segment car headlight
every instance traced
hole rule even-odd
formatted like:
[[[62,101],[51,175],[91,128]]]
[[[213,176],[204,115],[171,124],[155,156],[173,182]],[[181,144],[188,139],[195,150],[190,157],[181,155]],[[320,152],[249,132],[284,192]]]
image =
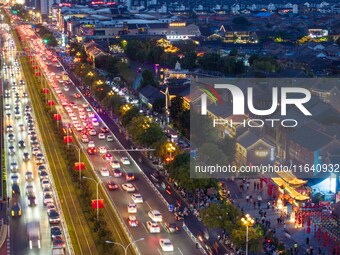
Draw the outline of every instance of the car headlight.
[[[12,210],[12,214],[11,212],[12,218],[14,215],[14,210]]]

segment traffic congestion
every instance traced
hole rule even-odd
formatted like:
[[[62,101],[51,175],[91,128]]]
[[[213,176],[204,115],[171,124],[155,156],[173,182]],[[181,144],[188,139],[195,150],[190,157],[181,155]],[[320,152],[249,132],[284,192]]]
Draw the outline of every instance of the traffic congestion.
[[[81,93],[75,86],[53,52],[47,49],[42,41],[36,37],[30,26],[23,25],[19,27],[19,31],[28,41],[28,50],[30,55],[34,56],[54,95],[57,100],[56,104],[62,105],[57,111],[61,116],[61,123],[67,130],[71,129],[78,142],[71,145],[79,147],[86,154],[99,181],[106,191],[111,201],[119,213],[121,219],[134,240],[138,240],[137,246],[140,254],[199,254],[195,244],[183,230],[180,221],[176,221],[174,216],[162,201],[147,180],[136,162],[130,157],[129,152],[136,148],[123,148],[119,142],[97,113],[86,100]],[[90,168],[84,171],[92,171]]]

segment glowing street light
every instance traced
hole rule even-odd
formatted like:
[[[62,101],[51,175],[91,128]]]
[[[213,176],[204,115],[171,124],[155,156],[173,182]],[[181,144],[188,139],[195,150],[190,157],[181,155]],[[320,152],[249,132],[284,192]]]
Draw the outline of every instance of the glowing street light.
[[[248,255],[248,250],[249,234],[249,226],[253,226],[255,221],[254,220],[249,214],[246,214],[245,217],[241,218],[241,220],[242,224],[246,226],[246,255]]]
[[[126,246],[125,246],[122,244],[117,242],[106,240],[108,241],[104,241],[109,244],[113,244],[118,245],[124,249],[124,254],[127,255],[128,249],[131,245],[144,240],[146,238],[141,238],[139,239],[134,241],[130,243]]]
[[[167,142],[166,149],[170,154],[169,162],[170,161],[172,160],[172,153],[176,151],[176,147],[172,144],[174,143],[169,142],[168,144]]]

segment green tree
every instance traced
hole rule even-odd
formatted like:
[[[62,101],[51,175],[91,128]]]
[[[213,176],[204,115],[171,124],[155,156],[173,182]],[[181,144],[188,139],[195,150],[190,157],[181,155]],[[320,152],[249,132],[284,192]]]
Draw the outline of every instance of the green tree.
[[[248,248],[250,252],[254,253],[258,253],[260,250],[262,241],[261,238],[260,232],[258,228],[250,227],[249,228],[248,237],[249,239],[248,244]],[[243,226],[238,228],[234,228],[231,232],[231,240],[236,247],[239,247],[245,249],[246,243],[246,228],[247,227]]]
[[[163,111],[165,107],[165,98],[156,98],[152,106],[152,108],[155,112],[159,113],[163,113]]]
[[[237,49],[233,49],[229,52],[229,56],[234,57],[238,56],[238,50]]]
[[[147,69],[142,72],[142,79],[140,85],[140,87],[144,87],[148,85],[149,85],[153,86],[158,87],[159,84],[154,80],[154,75]]]
[[[123,126],[125,126],[132,121],[132,119],[138,116],[139,115],[139,111],[137,107],[132,107],[131,109],[125,112],[122,108],[120,109],[121,121]]]
[[[112,56],[107,55],[103,55],[98,57],[95,59],[95,67],[103,70],[107,72],[111,76],[116,76],[117,72],[118,74],[117,64],[119,61],[118,59]]]
[[[184,69],[188,69],[190,70],[196,67],[197,55],[194,51],[189,51],[189,52],[184,55],[184,56],[180,61],[181,67]]]
[[[224,202],[222,204],[212,203],[209,207],[200,210],[200,215],[205,226],[209,228],[221,228],[227,230],[227,232],[231,233],[233,229],[240,228],[241,224],[240,218],[241,220],[242,212],[237,207],[230,203]]]

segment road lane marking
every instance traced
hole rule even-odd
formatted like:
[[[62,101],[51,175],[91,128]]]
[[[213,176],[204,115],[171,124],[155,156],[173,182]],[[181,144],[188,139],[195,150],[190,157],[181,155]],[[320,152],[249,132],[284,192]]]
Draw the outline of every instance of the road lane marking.
[[[144,223],[142,221],[142,224],[146,232],[149,233]]]
[[[179,247],[178,250],[179,251],[181,255],[183,255],[182,251],[181,251]]]
[[[152,211],[152,208],[146,200],[145,202]]]
[[[163,255],[159,248],[157,249],[159,253],[159,254]]]

